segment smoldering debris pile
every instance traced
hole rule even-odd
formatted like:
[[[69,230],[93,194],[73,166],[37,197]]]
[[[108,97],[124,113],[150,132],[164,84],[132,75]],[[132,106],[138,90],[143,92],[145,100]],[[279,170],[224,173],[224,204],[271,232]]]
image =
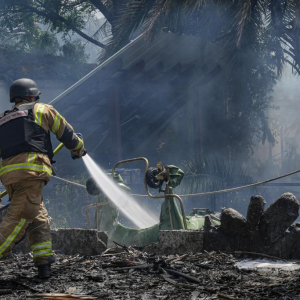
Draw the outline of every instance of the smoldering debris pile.
[[[35,272],[29,255],[15,255],[0,262],[0,299],[8,299],[97,299],[141,299],[145,300],[160,299],[207,299],[230,299],[234,300],[241,299],[296,299],[300,295],[299,276],[297,271],[278,271],[262,272],[255,270],[240,270],[234,266],[238,259],[230,254],[212,252],[196,253],[191,254],[162,256],[148,253],[132,248],[123,247],[110,249],[101,255],[89,257],[77,255],[73,256],[57,255],[57,261],[52,268],[53,276],[47,282],[34,277]]]
[[[300,259],[300,223],[292,225],[299,215],[299,202],[293,194],[289,193],[285,193],[265,210],[264,209],[265,201],[262,196],[252,196],[248,209],[246,219],[238,212],[230,208],[223,210],[221,217],[221,226],[215,226],[214,222],[207,216],[205,221],[204,248],[209,251],[217,249],[224,251],[245,251],[263,253],[274,256],[287,259]]]

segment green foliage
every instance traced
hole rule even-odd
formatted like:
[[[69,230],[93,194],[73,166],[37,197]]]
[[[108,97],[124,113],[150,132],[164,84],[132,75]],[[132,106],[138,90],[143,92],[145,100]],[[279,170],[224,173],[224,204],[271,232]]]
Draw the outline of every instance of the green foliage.
[[[65,57],[70,61],[80,63],[85,63],[88,59],[88,55],[85,54],[85,45],[79,40],[70,41],[67,35],[70,29],[68,26],[60,21],[54,20],[47,16],[43,17],[33,13],[26,13],[27,10],[24,11],[20,8],[27,6],[26,2],[20,2],[19,6],[10,4],[6,1],[2,1],[2,5],[6,9],[8,13],[0,17],[0,39],[4,48],[27,53],[42,55],[52,55],[54,56],[61,55]],[[58,1],[52,1],[51,10],[62,12],[72,25],[83,29],[85,22],[85,15],[89,9],[86,8],[75,9],[79,4],[73,3],[69,5],[62,6]],[[57,33],[63,33],[63,37],[64,44],[60,45],[57,39]],[[40,24],[49,25],[48,30],[43,30]],[[45,7],[50,7],[51,1],[45,1]],[[1,8],[1,0],[0,5]]]
[[[34,47],[34,51],[45,54],[52,55],[57,55],[60,48],[59,44],[55,35],[55,34],[52,33],[47,31],[41,31],[39,37],[36,39]]]
[[[92,37],[87,35],[84,31],[85,26],[87,21],[95,17],[97,10],[95,6],[90,1],[74,0],[38,0],[34,1],[28,0],[0,0],[0,39],[5,46],[7,44],[15,46],[17,50],[29,52],[33,49],[45,50],[47,54],[57,54],[59,49],[55,35],[61,33],[64,41],[69,45],[66,46],[70,48],[69,36],[75,32],[82,37],[100,47],[105,47],[101,43]],[[73,47],[78,52],[83,46],[75,41]],[[47,30],[42,30],[41,27],[48,27]]]
[[[85,48],[83,44],[82,44],[80,40],[76,40],[73,42],[69,42],[64,44],[61,48],[62,53],[64,57],[65,57],[71,61],[79,63],[84,63],[88,60],[88,56],[85,52]]]
[[[111,48],[113,52],[123,46],[127,43],[132,33],[137,30],[149,33],[150,35],[154,35],[161,30],[165,30],[180,34],[187,34],[200,36],[205,40],[226,43],[226,49],[228,62],[233,65],[238,62],[238,55],[234,55],[239,48],[243,48],[243,44],[251,45],[254,40],[258,40],[261,34],[261,30],[265,29],[272,38],[272,48],[268,49],[274,52],[274,59],[276,62],[278,73],[281,74],[283,63],[287,62],[293,65],[299,71],[300,56],[299,52],[300,46],[299,40],[300,32],[299,26],[300,22],[299,14],[300,8],[300,0],[272,0],[244,1],[236,0],[214,1],[192,0],[142,0],[127,3],[127,8],[117,23],[118,30],[111,40]],[[285,53],[288,57],[284,56]]]

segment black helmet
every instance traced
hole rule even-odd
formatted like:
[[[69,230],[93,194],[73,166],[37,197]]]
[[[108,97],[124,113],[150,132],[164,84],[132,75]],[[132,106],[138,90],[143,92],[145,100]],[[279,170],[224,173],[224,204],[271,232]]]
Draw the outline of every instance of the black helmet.
[[[14,98],[18,97],[22,98],[23,97],[37,97],[38,100],[41,93],[39,90],[37,85],[33,80],[25,78],[23,78],[15,81],[14,81],[10,87],[10,102],[14,102]]]

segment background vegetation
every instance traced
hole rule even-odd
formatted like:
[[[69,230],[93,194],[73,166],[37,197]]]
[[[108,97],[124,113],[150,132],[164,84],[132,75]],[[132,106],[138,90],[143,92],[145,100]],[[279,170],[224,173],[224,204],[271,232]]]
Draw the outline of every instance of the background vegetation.
[[[300,0],[207,0],[71,0],[0,0],[0,46],[4,51],[15,52],[20,57],[24,54],[60,56],[72,62],[85,63],[88,59],[85,49],[86,44],[93,44],[98,50],[98,58],[99,62],[116,52],[139,34],[145,33],[150,43],[157,33],[163,31],[194,36],[203,40],[203,48],[199,49],[199,61],[203,60],[203,55],[206,43],[212,43],[224,50],[220,63],[222,67],[222,76],[205,87],[196,91],[194,97],[187,97],[187,101],[190,105],[189,120],[182,126],[186,134],[194,134],[193,128],[201,121],[201,137],[199,132],[195,135],[195,142],[190,145],[191,153],[184,153],[190,163],[183,163],[189,176],[184,190],[192,192],[199,188],[203,191],[220,188],[233,182],[252,181],[264,173],[259,170],[268,169],[274,175],[282,171],[290,170],[299,160],[299,121],[294,124],[287,122],[282,130],[268,119],[272,110],[275,115],[279,108],[272,98],[274,87],[280,79],[285,65],[288,65],[293,73],[300,74]],[[280,165],[273,159],[251,166],[249,161],[258,143],[267,143],[273,147],[280,132],[285,134],[285,148],[281,157]],[[195,88],[203,71],[197,68],[191,83]],[[87,24],[97,24],[93,31],[87,31]],[[68,191],[59,187],[56,191],[62,194]],[[102,23],[96,21],[103,15],[105,19]],[[175,140],[173,145],[177,145],[181,141]]]

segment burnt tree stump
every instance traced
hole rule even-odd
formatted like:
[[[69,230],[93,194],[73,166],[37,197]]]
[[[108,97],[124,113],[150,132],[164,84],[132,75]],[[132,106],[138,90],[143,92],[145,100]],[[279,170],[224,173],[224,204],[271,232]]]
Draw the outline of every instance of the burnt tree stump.
[[[259,195],[255,195],[251,197],[250,203],[248,207],[246,220],[246,226],[248,231],[253,231],[257,229],[260,222],[260,220],[264,212],[264,207],[266,203],[265,199],[261,196]]]
[[[299,251],[300,233],[300,229],[298,226],[292,225],[289,230],[290,231],[289,233],[285,233],[284,237],[279,239],[268,251],[271,255],[282,258],[287,259],[295,257],[295,258],[299,258]]]
[[[296,259],[300,259],[300,223],[292,225],[299,215],[299,210],[300,204],[296,197],[290,193],[285,193],[276,200],[265,212],[264,207],[266,202],[262,196],[258,195],[252,196],[250,202],[247,213],[247,220],[238,212],[231,208],[224,209],[221,215],[221,223],[219,227],[212,223],[209,217],[205,217],[204,236],[204,249],[210,251],[216,250],[227,251],[240,251],[262,253],[278,257],[290,259],[292,258]]]
[[[285,193],[273,203],[270,206],[264,213],[261,218],[259,225],[259,234],[262,242],[265,247],[269,247],[270,246],[285,235],[286,231],[292,224],[296,220],[299,215],[298,211],[299,209],[299,202],[293,194],[289,193]]]
[[[241,214],[237,211],[231,208],[227,208],[222,211],[221,218],[221,223],[220,228],[223,233],[230,236],[234,236],[240,233],[243,228],[245,228],[246,224],[246,220],[242,214]]]

